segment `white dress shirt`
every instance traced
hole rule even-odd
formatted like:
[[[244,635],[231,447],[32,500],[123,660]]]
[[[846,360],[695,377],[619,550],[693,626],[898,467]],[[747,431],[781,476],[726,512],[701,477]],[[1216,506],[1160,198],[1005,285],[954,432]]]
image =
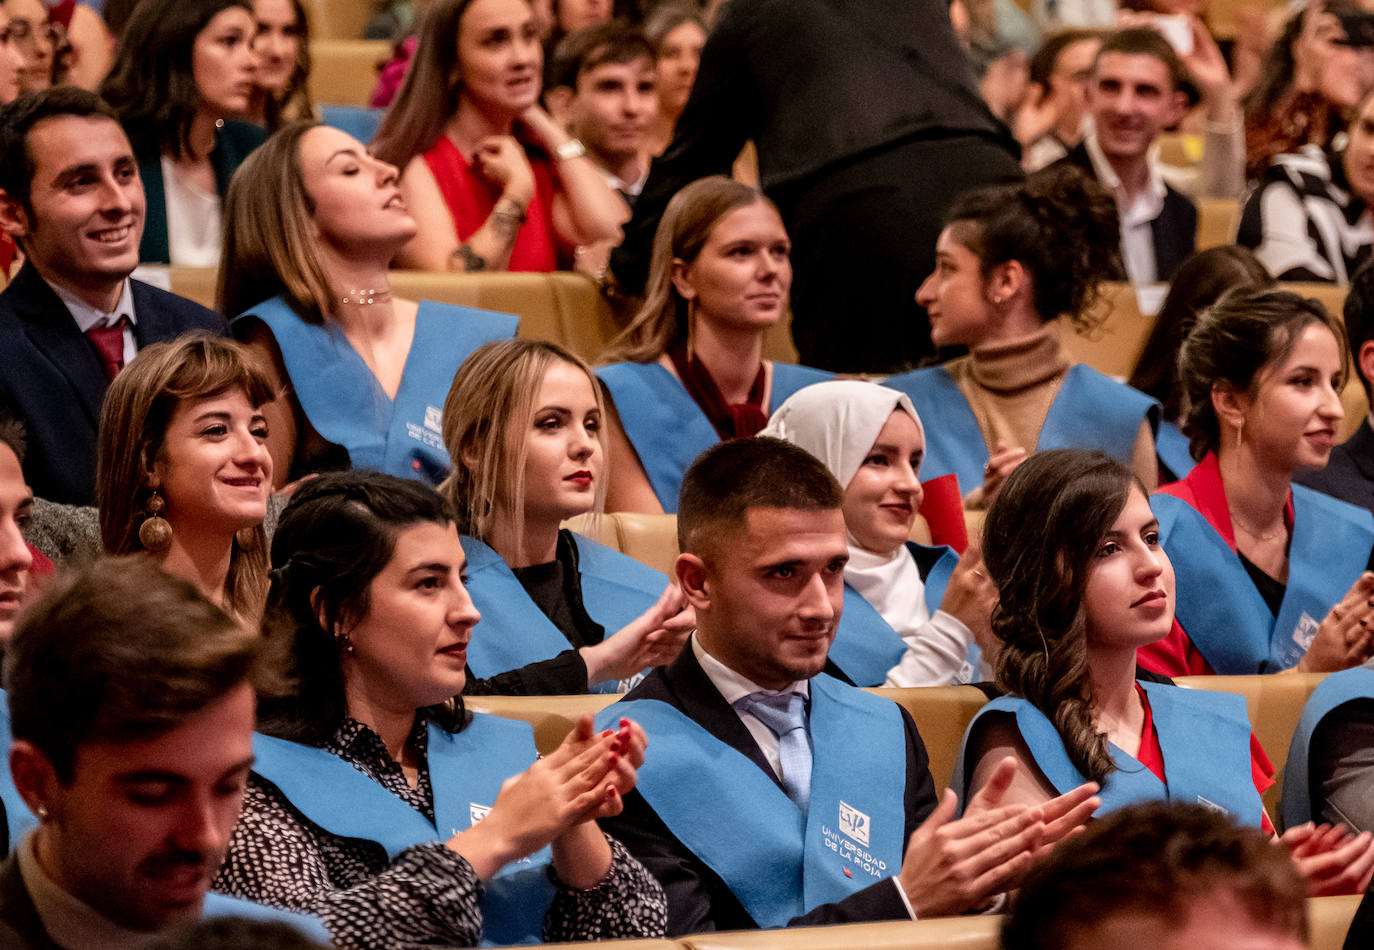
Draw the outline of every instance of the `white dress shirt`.
[[[91,306],[65,288],[53,283],[48,284],[70,312],[80,331],[84,334],[92,328],[112,326],[122,316],[128,319],[123,331],[124,342],[123,361],[125,366],[135,358],[137,347],[132,327],[137,322],[130,282],[126,277],[118,303],[113,311],[106,312]]]
[[[1151,224],[1162,213],[1167,192],[1167,187],[1160,173],[1153,148],[1147,162],[1149,173],[1146,188],[1132,200],[1100,147],[1095,132],[1090,132],[1083,141],[1098,181],[1115,198],[1120,218],[1121,244],[1122,257],[1129,281],[1136,284],[1153,284],[1159,280]]]

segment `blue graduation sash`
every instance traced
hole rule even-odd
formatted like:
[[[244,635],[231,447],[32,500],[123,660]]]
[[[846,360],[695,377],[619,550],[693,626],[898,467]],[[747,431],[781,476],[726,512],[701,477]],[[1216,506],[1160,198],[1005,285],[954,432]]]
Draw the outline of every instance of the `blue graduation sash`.
[[[340,329],[332,323],[312,324],[302,320],[280,296],[250,309],[235,320],[255,316],[272,331],[302,410],[322,437],[347,449],[352,465],[437,484],[447,473],[451,464],[442,440],[441,410],[455,371],[472,351],[484,343],[513,337],[518,317],[422,300],[416,319],[415,332],[395,400],[390,399]]]
[[[845,584],[843,612],[828,657],[858,686],[882,686],[888,671],[898,664],[906,651],[906,644],[862,595]],[[949,547],[933,548],[909,542],[907,547],[942,552],[924,580],[926,606],[932,614],[937,610],[958,555]]]
[[[462,535],[461,542],[467,557],[468,591],[482,616],[469,644],[467,662],[474,675],[484,678],[552,657],[571,648],[568,639],[534,603],[499,554],[480,540]],[[623,554],[575,533],[584,605],[590,617],[604,626],[608,637],[648,610],[657,600],[669,582],[665,575]],[[615,692],[618,684],[612,680],[592,687],[592,692]]]
[[[1149,501],[1160,522],[1161,542],[1175,569],[1178,622],[1216,673],[1226,675],[1265,673],[1294,666],[1304,655],[1322,618],[1346,593],[1365,568],[1374,542],[1374,514],[1299,485],[1292,485],[1294,520],[1289,552],[1289,580],[1277,618],[1270,611],[1238,557],[1212,525],[1186,501],[1168,494],[1154,494]]]
[[[1176,424],[1168,421],[1162,421],[1155,435],[1155,444],[1157,457],[1177,479],[1184,479],[1198,463],[1191,457],[1188,439]]]
[[[1201,804],[1224,811],[1243,823],[1260,827],[1264,807],[1251,777],[1250,728],[1244,696],[1143,682],[1163,757],[1168,786],[1137,760],[1109,742],[1109,751],[1117,768],[1102,782],[1100,815],[1139,801],[1165,800]],[[958,756],[952,785],[960,794],[961,806],[967,802],[969,774],[966,761],[968,741],[979,719],[989,712],[1009,712],[1038,767],[1058,794],[1064,794],[1087,781],[1070,760],[1055,726],[1042,712],[1023,698],[1001,697],[985,705],[968,725]]]
[[[1363,666],[1330,674],[1320,683],[1309,698],[1293,735],[1285,764],[1281,809],[1283,829],[1291,828],[1308,821],[1321,821],[1311,803],[1311,779],[1309,763],[1310,744],[1315,730],[1326,716],[1344,704],[1358,700],[1374,700],[1374,671]]]
[[[330,834],[376,842],[393,858],[412,845],[446,841],[487,814],[505,780],[527,768],[537,758],[530,725],[476,713],[465,730],[453,734],[431,723],[428,732],[428,761],[436,815],[434,823],[348,763],[325,750],[262,735],[254,735],[255,773],[275,785],[302,815]],[[553,899],[554,888],[545,870],[552,856],[547,847],[532,856],[507,865],[486,883],[482,904],[484,945],[540,943],[543,918]]]
[[[1070,367],[1042,425],[1036,447],[1024,447],[1031,451],[1066,448],[1098,449],[1129,466],[1142,421],[1149,421],[1152,431],[1158,428],[1159,404],[1151,398],[1080,363]],[[922,468],[923,478],[930,479],[954,472],[965,490],[981,485],[989,454],[979,423],[961,390],[944,367],[931,367],[887,378],[882,384],[909,394],[922,418],[926,434],[926,451]]]
[[[597,718],[597,729],[612,728],[622,715],[638,722],[648,733],[652,750],[638,774],[637,788],[675,836],[723,880],[760,927],[776,927],[818,905],[839,900],[899,871],[904,852],[905,730],[898,706],[822,675],[810,680],[813,766],[807,816],[751,759],[721,742],[673,706],[655,699],[621,702],[606,708]]]
[[[720,440],[715,428],[679,380],[659,363],[617,363],[597,369],[597,374],[610,392],[623,429],[636,452],[657,498],[666,513],[676,513],[682,479],[691,461]],[[834,378],[832,373],[774,361],[769,405],[775,408],[802,387]]]

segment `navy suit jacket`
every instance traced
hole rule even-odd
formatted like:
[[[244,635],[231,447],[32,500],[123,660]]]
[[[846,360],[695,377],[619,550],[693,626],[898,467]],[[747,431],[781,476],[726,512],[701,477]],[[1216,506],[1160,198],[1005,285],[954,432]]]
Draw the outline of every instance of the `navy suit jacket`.
[[[676,838],[637,790],[625,797],[623,814],[600,822],[607,832],[618,838],[661,883],[668,901],[668,936],[716,930],[757,929],[757,925],[721,878]],[[626,696],[625,700],[655,699],[674,706],[721,741],[745,755],[782,788],[782,784],[741,720],[707,677],[689,645],[670,666],[657,668]],[[800,926],[910,919],[893,881],[883,879],[838,902],[822,905],[789,922],[789,926]],[[906,781],[904,794],[905,842],[935,807],[937,800],[925,747],[911,719],[904,710]],[[769,874],[769,868],[759,868],[759,874]]]
[[[1371,428],[1369,420],[1365,419],[1350,439],[1332,449],[1328,464],[1324,469],[1305,472],[1295,479],[1300,484],[1360,507],[1374,511],[1374,432]]]
[[[37,496],[56,502],[83,505],[93,504],[98,419],[108,380],[94,346],[80,330],[66,306],[31,264],[25,264],[0,297],[0,399],[25,426],[27,449],[23,466],[26,482]],[[188,331],[202,329],[221,335],[227,332],[224,321],[217,313],[191,301],[136,281],[131,281],[136,320],[133,330],[138,347],[173,339]]]
[[[1156,280],[1162,282],[1171,280],[1178,267],[1195,252],[1198,215],[1197,208],[1189,198],[1166,184],[1166,194],[1162,211],[1150,224],[1156,263]],[[1081,143],[1053,165],[1071,165],[1079,168],[1095,179],[1095,171],[1085,145]],[[1118,277],[1125,279],[1124,269]]]

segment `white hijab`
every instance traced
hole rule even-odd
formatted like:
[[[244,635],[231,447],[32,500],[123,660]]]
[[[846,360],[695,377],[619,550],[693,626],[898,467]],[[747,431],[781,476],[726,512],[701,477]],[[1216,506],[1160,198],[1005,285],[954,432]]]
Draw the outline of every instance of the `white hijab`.
[[[924,440],[924,427],[908,395],[871,382],[852,380],[836,380],[806,386],[784,402],[773,414],[767,426],[759,434],[789,441],[820,459],[845,489],[869,453],[893,410],[903,409],[914,421]],[[891,552],[874,552],[860,546],[851,533],[847,533],[850,558],[845,571],[846,582],[868,601],[901,637],[913,636],[931,619],[924,597],[924,585],[914,560],[902,544]]]

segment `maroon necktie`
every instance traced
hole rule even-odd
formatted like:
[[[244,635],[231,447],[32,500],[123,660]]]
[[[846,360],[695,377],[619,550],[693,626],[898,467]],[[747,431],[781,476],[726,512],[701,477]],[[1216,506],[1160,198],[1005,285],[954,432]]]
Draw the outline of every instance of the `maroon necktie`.
[[[121,316],[112,324],[93,327],[87,330],[86,334],[95,347],[100,358],[108,380],[113,380],[124,364],[124,328],[129,323],[127,317]]]

